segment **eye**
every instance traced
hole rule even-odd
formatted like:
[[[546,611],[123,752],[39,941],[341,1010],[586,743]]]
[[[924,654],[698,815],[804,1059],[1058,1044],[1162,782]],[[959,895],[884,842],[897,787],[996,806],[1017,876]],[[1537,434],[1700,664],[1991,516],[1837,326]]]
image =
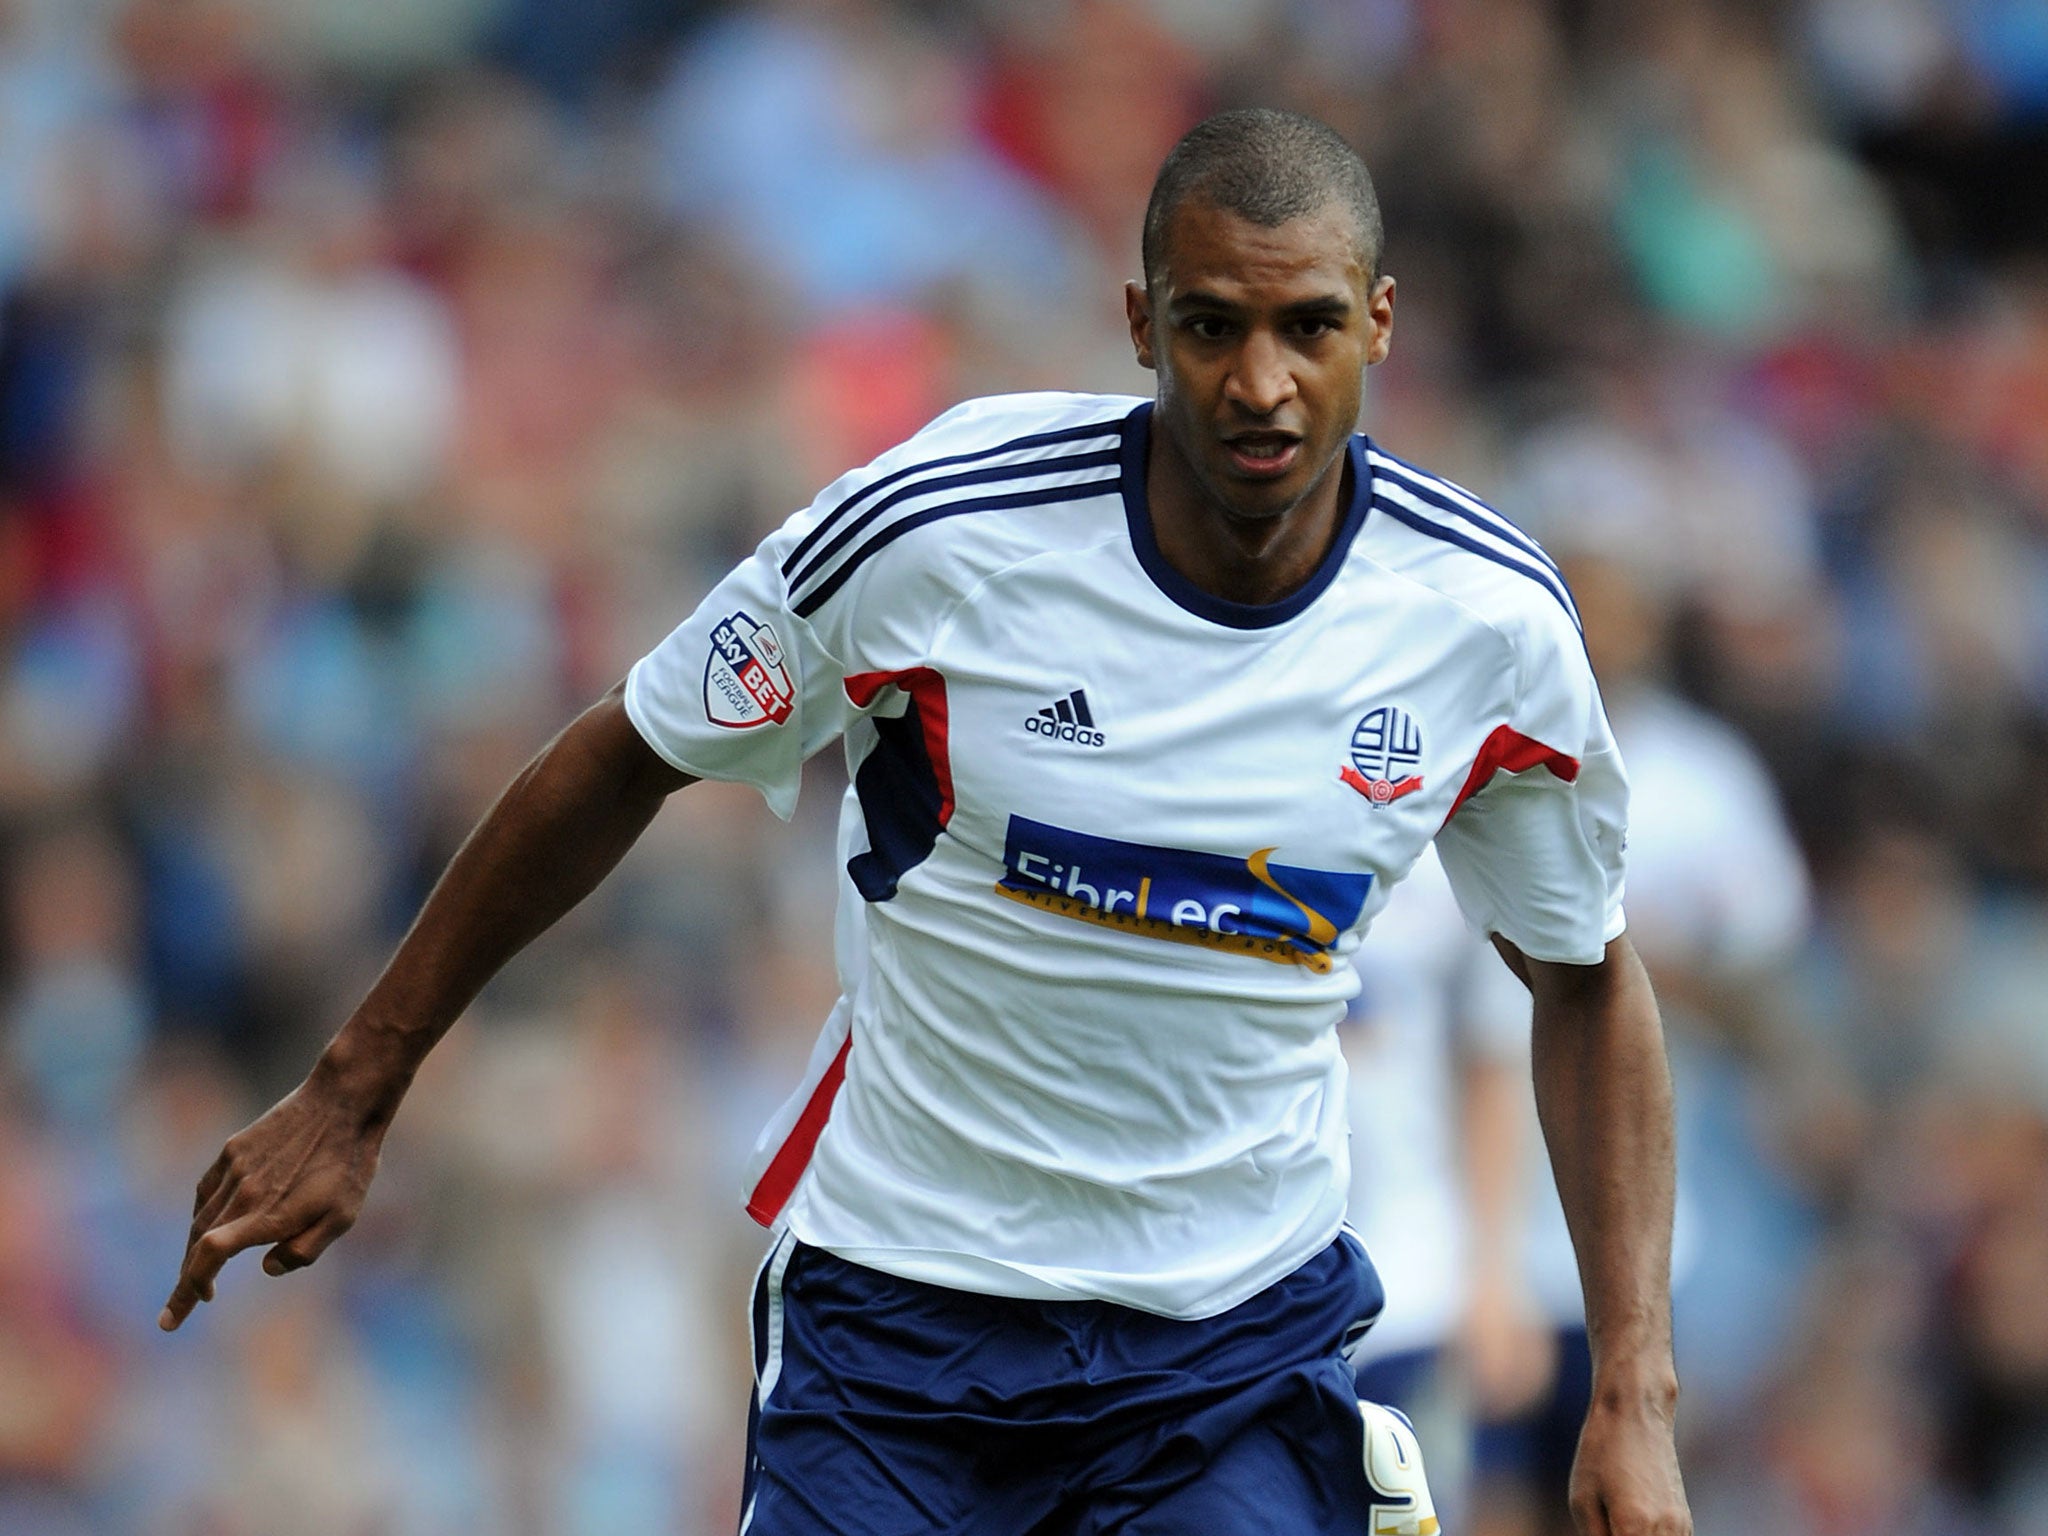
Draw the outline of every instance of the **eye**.
[[[1216,315],[1193,315],[1183,322],[1184,329],[1198,339],[1205,341],[1218,341],[1228,336],[1232,330],[1229,322]]]
[[[1322,337],[1339,329],[1339,323],[1330,317],[1306,317],[1297,321],[1294,328],[1297,335],[1311,339]]]

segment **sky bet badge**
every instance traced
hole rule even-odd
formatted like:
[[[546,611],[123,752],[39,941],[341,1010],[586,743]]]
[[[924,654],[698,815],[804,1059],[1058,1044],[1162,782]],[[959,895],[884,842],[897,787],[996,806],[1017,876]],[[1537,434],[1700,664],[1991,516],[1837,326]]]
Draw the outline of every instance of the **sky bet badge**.
[[[1421,729],[1407,712],[1392,706],[1377,707],[1364,716],[1353,731],[1350,747],[1351,762],[1340,770],[1340,779],[1378,807],[1423,788],[1423,777],[1415,770],[1420,767],[1423,749]]]
[[[737,730],[785,722],[792,712],[794,692],[782,648],[773,630],[740,610],[714,626],[704,679],[704,700],[708,718],[717,725]]]

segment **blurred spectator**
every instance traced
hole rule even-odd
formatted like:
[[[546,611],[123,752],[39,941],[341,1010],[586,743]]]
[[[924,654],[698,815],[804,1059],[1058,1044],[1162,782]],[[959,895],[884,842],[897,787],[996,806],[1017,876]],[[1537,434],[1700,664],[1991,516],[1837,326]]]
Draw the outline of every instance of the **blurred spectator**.
[[[969,78],[963,62],[905,12],[870,0],[838,0],[820,6],[765,6],[716,21],[689,44],[661,98],[659,191],[670,210],[692,219],[716,218],[740,233],[803,300],[826,311],[849,304],[917,299],[947,285],[995,285],[1001,301],[1038,306],[1066,295],[1069,262],[1053,212],[971,136]]]
[[[59,1536],[90,1530],[88,1497],[95,1454],[117,1384],[105,1338],[81,1312],[79,1268],[84,1262],[55,1162],[5,1106],[0,1106],[0,1301],[0,1400],[8,1405],[0,1417],[0,1515],[10,1530]]]
[[[138,973],[137,905],[132,872],[119,847],[98,827],[82,824],[33,835],[14,856],[8,892],[8,943],[16,979],[7,1001],[7,1063],[51,1131],[81,1143],[91,1140],[117,1113],[145,1049],[150,1025],[150,1007]]]

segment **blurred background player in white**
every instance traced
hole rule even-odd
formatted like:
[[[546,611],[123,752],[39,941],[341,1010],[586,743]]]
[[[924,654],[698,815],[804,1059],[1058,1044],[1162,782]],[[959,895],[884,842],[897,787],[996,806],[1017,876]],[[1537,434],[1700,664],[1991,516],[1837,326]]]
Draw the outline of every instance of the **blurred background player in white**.
[[[1832,1095],[1781,1018],[1788,967],[1810,925],[1806,868],[1760,757],[1739,733],[1677,692],[1671,680],[1674,619],[1665,578],[1672,518],[1652,462],[1584,429],[1541,438],[1519,485],[1533,522],[1572,582],[1602,692],[1634,785],[1629,848],[1631,926],[1666,1008],[1679,1101],[1681,1148],[1674,1278],[1680,1364],[1701,1432],[1755,1390],[1793,1320],[1799,1273],[1781,1266],[1787,1240],[1749,1242],[1792,1204],[1776,1176],[1753,1156],[1735,1071],[1767,1072],[1820,1112]],[[1568,1531],[1562,1498],[1589,1379],[1579,1278],[1528,1094],[1528,997],[1461,915],[1437,861],[1426,857],[1395,893],[1355,960],[1363,982],[1343,1032],[1351,1073],[1354,1174],[1351,1215],[1388,1287],[1384,1316],[1353,1352],[1362,1396],[1402,1408],[1429,1449],[1432,1492],[1449,1528],[1512,1536]]]
[[[1428,1455],[1431,1490],[1447,1530],[1461,1531],[1470,1469],[1475,1384],[1494,1360],[1525,1361],[1533,1352],[1521,1343],[1540,1327],[1514,1266],[1527,1174],[1529,996],[1487,942],[1465,922],[1439,860],[1431,851],[1401,884],[1353,961],[1362,983],[1341,1032],[1348,1064],[1353,1172],[1349,1215],[1383,1277],[1388,1299],[1380,1319],[1351,1352],[1362,1398],[1395,1406],[1411,1418]]]
[[[1794,1324],[1802,1269],[1784,1259],[1806,1250],[1800,1217],[1780,1175],[1755,1154],[1759,1133],[1740,1087],[1741,1074],[1774,1079],[1786,1096],[1824,1116],[1833,1095],[1784,1017],[1788,970],[1810,926],[1807,866],[1761,758],[1738,732],[1676,691],[1673,681],[1675,618],[1666,575],[1676,528],[1654,461],[1587,429],[1541,439],[1520,483],[1524,516],[1556,552],[1582,612],[1589,651],[1634,787],[1628,854],[1630,926],[1663,1001],[1676,1087],[1681,1155],[1673,1265],[1674,1305],[1691,1427],[1701,1434],[1754,1393]],[[1480,1536],[1553,1536],[1571,1529],[1561,1501],[1590,1379],[1579,1280],[1521,1072],[1508,1075],[1524,1150],[1519,1244],[1488,1320],[1540,1316],[1542,1331],[1490,1326],[1482,1365],[1472,1526]],[[1478,1253],[1477,1284],[1486,1289],[1489,1254]]]

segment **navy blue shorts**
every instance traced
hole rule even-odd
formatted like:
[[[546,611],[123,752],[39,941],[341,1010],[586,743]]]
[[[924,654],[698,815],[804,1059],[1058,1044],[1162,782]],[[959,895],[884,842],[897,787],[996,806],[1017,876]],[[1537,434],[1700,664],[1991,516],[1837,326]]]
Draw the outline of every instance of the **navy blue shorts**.
[[[1367,1531],[1371,1496],[1363,1471],[1361,1419],[1344,1347],[1380,1312],[1384,1291],[1362,1248],[1347,1234],[1267,1290],[1217,1317],[1188,1323],[1098,1301],[1043,1302],[986,1296],[897,1279],[783,1237],[756,1282],[753,1317],[757,1376],[741,1530],[748,1536],[1051,1536],[1354,1536]]]

